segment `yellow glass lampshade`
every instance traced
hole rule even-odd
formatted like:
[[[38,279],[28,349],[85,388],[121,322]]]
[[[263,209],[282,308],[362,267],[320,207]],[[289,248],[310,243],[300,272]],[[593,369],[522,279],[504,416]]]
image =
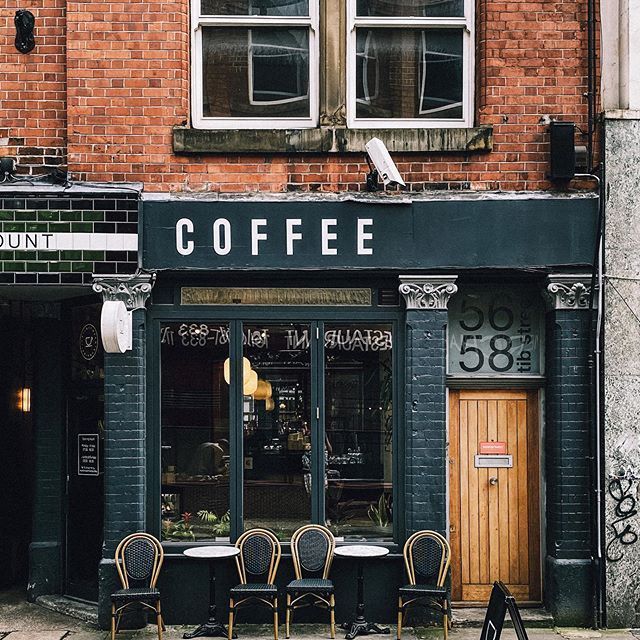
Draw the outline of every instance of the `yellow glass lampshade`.
[[[257,400],[265,400],[272,396],[272,386],[270,382],[263,380],[258,379],[258,383],[257,388],[254,394],[254,398]]]
[[[250,361],[245,357],[243,357],[243,383],[246,385],[250,378],[251,378],[252,370]],[[224,361],[223,370],[224,379],[227,384],[231,383],[230,382],[230,358],[228,358]]]

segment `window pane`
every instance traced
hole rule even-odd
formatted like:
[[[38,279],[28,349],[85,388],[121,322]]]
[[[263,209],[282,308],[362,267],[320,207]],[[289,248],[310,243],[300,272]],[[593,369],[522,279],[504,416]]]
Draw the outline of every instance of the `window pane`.
[[[224,376],[224,363],[228,356],[229,327],[225,324],[183,323],[166,323],[161,325],[161,406],[162,538],[168,540],[190,540],[229,536],[229,388]]]
[[[338,536],[392,539],[393,416],[392,339],[392,325],[341,324],[327,326],[325,332],[325,411],[326,433],[325,445],[328,453],[326,475],[325,512],[327,524]]]
[[[459,17],[464,15],[464,0],[357,0],[357,16],[362,17],[448,17]]]
[[[243,332],[244,354],[250,364],[250,369],[245,365],[245,387],[243,421],[244,443],[244,528],[263,527],[271,529],[282,539],[286,539],[300,526],[311,521],[311,357],[308,325],[287,324],[283,325],[245,325]]]
[[[237,15],[241,16],[245,15],[260,16],[309,16],[309,0],[201,0],[201,15]]]
[[[458,29],[358,29],[356,51],[356,115],[360,118],[462,118],[462,81],[463,77],[462,50],[462,31]]]
[[[203,116],[208,117],[306,117],[310,116],[309,87],[309,29],[263,28],[258,29],[215,27],[205,27],[203,31]]]

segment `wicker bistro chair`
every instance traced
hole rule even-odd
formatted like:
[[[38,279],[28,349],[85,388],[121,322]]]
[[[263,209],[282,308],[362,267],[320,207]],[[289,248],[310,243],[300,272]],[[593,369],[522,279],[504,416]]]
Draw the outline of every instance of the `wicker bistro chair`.
[[[290,582],[286,587],[287,606],[286,611],[286,638],[289,638],[290,625],[294,609],[306,606],[318,606],[329,609],[330,614],[330,628],[331,638],[335,638],[335,614],[334,586],[328,576],[332,561],[335,542],[333,534],[326,528],[320,525],[306,525],[295,531],[291,539],[291,549],[296,579]]]
[[[441,535],[433,531],[426,530],[414,533],[405,543],[403,553],[409,584],[399,588],[397,639],[401,639],[402,628],[407,609],[411,604],[415,603],[435,609],[443,613],[444,638],[447,640],[451,617],[450,591],[445,584],[450,563],[451,550],[448,541]]]
[[[241,551],[236,558],[237,569],[241,583],[230,589],[228,639],[232,640],[234,620],[240,607],[253,602],[265,604],[273,610],[274,639],[278,640],[278,592],[275,582],[275,578],[281,555],[281,547],[277,538],[271,531],[257,528],[246,531],[237,539],[236,546]]]
[[[155,612],[159,640],[162,640],[162,633],[164,625],[161,613],[160,593],[156,588],[156,584],[163,561],[164,556],[161,544],[155,537],[145,533],[135,533],[126,537],[119,543],[115,553],[115,561],[122,588],[111,594],[112,611],[111,626],[111,639],[114,640],[123,614],[130,606],[138,604],[147,609]]]

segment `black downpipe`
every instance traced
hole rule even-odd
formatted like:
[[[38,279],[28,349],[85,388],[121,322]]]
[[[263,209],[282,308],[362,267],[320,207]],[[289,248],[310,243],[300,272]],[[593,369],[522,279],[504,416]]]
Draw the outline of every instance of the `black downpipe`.
[[[588,162],[587,173],[593,173],[594,165],[594,143],[595,121],[596,91],[596,31],[595,8],[595,0],[587,0],[587,37],[587,46],[588,50],[587,61],[588,82],[587,85],[588,117],[588,135],[587,148]]]
[[[602,459],[604,448],[603,374],[602,343],[602,310],[594,301],[597,292],[602,303],[604,292],[598,292],[603,280],[600,271],[603,247],[605,216],[605,175],[604,152],[604,133],[602,130],[599,148],[600,163],[599,170],[599,204],[597,228],[591,283],[591,303],[590,344],[592,348],[589,365],[591,378],[590,423],[592,433],[591,442],[591,455],[592,515],[592,577],[593,628],[601,628],[606,625],[606,606],[604,597],[605,577],[605,562],[602,552],[604,545],[604,465]],[[594,174],[594,143],[596,120],[596,7],[595,0],[587,0],[587,83],[588,121],[587,139],[588,173]],[[595,428],[598,423],[601,429]]]

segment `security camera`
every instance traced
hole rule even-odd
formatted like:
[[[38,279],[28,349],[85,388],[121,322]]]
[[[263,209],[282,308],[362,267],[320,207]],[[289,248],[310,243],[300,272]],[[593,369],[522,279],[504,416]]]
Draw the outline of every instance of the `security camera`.
[[[365,149],[368,156],[368,162],[371,170],[367,178],[367,186],[368,190],[373,191],[377,190],[377,182],[378,174],[382,179],[385,186],[390,185],[399,185],[405,187],[406,185],[402,178],[385,145],[380,139],[375,137],[365,144]],[[375,167],[375,169],[371,167],[371,162]]]

